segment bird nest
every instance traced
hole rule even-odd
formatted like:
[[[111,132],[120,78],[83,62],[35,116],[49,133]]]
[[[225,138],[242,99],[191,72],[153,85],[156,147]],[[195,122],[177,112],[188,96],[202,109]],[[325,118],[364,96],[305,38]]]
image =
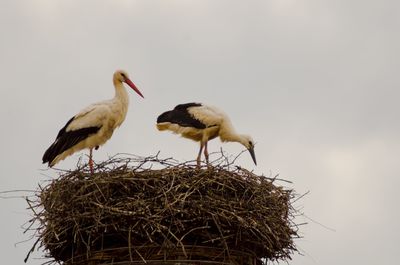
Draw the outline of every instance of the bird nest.
[[[276,179],[256,175],[221,158],[208,167],[197,168],[192,162],[179,163],[171,159],[162,159],[155,156],[143,158],[134,157],[126,158],[113,158],[96,166],[96,173],[91,174],[82,166],[73,171],[60,171],[60,176],[39,187],[33,199],[28,199],[29,207],[33,212],[30,229],[34,230],[38,238],[31,251],[37,247],[45,250],[46,256],[52,259],[48,263],[56,262],[64,264],[238,264],[261,264],[268,260],[288,260],[296,250],[293,240],[297,237],[297,227],[293,220],[295,211],[291,204],[294,198],[293,191],[276,185]]]

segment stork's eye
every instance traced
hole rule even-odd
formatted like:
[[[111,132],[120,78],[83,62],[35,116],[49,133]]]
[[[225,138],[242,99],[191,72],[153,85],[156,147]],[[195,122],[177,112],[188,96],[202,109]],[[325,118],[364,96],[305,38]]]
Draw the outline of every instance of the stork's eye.
[[[126,78],[124,73],[121,73],[121,76],[124,78]]]
[[[253,142],[251,141],[249,141],[249,145],[252,146],[253,146]]]

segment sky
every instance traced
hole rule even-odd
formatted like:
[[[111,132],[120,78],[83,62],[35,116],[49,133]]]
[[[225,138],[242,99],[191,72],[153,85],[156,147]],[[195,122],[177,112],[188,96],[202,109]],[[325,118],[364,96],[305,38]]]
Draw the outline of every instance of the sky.
[[[256,141],[257,166],[253,165],[249,154],[243,154],[236,163],[259,174],[276,175],[294,183],[288,186],[300,194],[309,193],[295,204],[305,215],[298,218],[297,223],[309,222],[299,230],[302,238],[295,241],[302,254],[294,254],[290,265],[356,265],[394,264],[398,259],[400,183],[399,172],[400,127],[399,118],[400,21],[398,1],[346,0],[327,1],[323,0],[107,0],[2,0],[0,4],[0,80],[1,168],[0,191],[25,190],[16,194],[0,194],[1,225],[0,230],[1,257],[4,264],[21,264],[33,243],[20,227],[32,217],[24,200],[10,196],[26,196],[43,181],[57,177],[57,173],[41,164],[41,157],[66,122],[83,107],[95,102],[113,97],[112,73],[118,69],[124,69],[144,95],[144,100],[129,90],[130,106],[126,120],[105,145],[93,154],[96,162],[118,153],[127,153],[143,156],[152,155],[160,151],[160,156],[186,161],[196,158],[199,145],[170,133],[158,132],[155,127],[156,116],[178,104],[195,101],[217,106],[227,112],[238,132],[250,134]],[[244,149],[238,144],[213,140],[209,145],[210,152],[222,149],[234,157]],[[88,152],[80,152],[59,163],[57,168],[73,170],[79,157]],[[38,265],[44,262],[41,252],[36,252],[27,264]]]

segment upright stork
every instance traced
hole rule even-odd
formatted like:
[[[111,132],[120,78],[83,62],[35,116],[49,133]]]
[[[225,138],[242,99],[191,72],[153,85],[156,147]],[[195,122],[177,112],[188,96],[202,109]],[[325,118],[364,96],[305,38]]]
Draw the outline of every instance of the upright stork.
[[[42,159],[43,163],[47,163],[51,167],[68,156],[83,149],[89,148],[89,168],[93,174],[93,167],[92,152],[93,148],[97,149],[110,139],[115,129],[121,125],[126,116],[129,103],[129,99],[128,94],[123,84],[124,82],[128,85],[137,93],[144,98],[142,94],[130,79],[125,71],[119,70],[113,74],[113,82],[115,89],[115,94],[114,98],[93,104],[85,108],[71,118],[59,132],[53,144],[45,152]]]
[[[188,103],[178,105],[172,110],[162,113],[157,119],[157,127],[159,131],[169,130],[184,137],[201,143],[197,158],[197,164],[199,167],[203,148],[204,150],[204,154],[207,164],[209,161],[209,155],[207,147],[208,141],[213,139],[219,136],[222,142],[238,142],[247,148],[255,164],[256,164],[256,159],[254,151],[254,142],[250,136],[236,133],[228,116],[222,111],[215,107],[209,106],[199,103]]]

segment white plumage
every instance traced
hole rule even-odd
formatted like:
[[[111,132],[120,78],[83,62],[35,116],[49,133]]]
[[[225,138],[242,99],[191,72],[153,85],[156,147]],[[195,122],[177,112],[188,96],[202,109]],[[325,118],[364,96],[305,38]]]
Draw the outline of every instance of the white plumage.
[[[199,166],[201,159],[201,155],[204,147],[204,153],[207,163],[208,163],[209,156],[207,146],[208,141],[213,139],[219,136],[222,142],[238,142],[245,146],[249,151],[255,164],[256,164],[256,160],[254,152],[254,142],[250,136],[236,133],[236,132],[228,116],[224,112],[217,108],[199,103],[187,103],[178,105],[172,110],[162,113],[157,119],[157,127],[160,131],[169,130],[184,137],[195,141],[200,142],[200,149],[197,158],[197,163]]]
[[[63,128],[59,132],[54,142],[46,151],[42,159],[44,163],[48,163],[50,167],[74,153],[86,148],[90,149],[89,162],[90,169],[93,173],[92,148],[96,149],[110,139],[115,129],[120,126],[125,119],[129,103],[129,97],[123,83],[127,84],[142,97],[144,97],[129,78],[126,72],[120,70],[115,72],[113,76],[113,81],[115,89],[115,96],[111,99],[93,104],[87,107],[71,118]]]

